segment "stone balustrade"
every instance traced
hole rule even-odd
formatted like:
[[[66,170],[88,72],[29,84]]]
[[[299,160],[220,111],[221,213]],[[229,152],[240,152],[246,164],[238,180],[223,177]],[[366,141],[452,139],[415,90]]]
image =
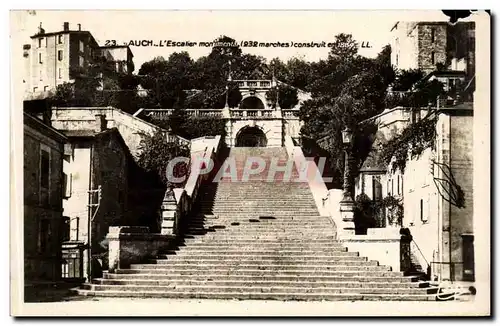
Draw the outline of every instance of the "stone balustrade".
[[[176,188],[166,192],[161,208],[161,233],[166,234],[179,235],[179,230],[180,222],[183,217],[188,215],[191,211],[193,204],[196,200],[201,183],[209,176],[201,172],[201,168],[193,165],[206,161],[211,160],[215,161],[217,153],[219,149],[221,140],[221,136],[206,136],[192,140],[191,149],[191,164],[189,176],[185,184],[184,188]]]
[[[108,254],[109,260],[109,268],[111,272],[119,268],[126,268],[132,264],[142,262],[148,258],[154,257],[161,251],[169,248],[179,240],[181,220],[190,214],[197,197],[201,183],[208,178],[208,174],[202,173],[200,166],[194,165],[203,162],[198,159],[211,159],[215,162],[221,143],[221,136],[208,136],[195,139],[191,141],[191,164],[189,177],[183,188],[177,188],[167,191],[160,209],[160,218],[158,223],[161,227],[161,233],[151,233],[148,227],[114,226],[110,227],[107,237],[109,244]]]
[[[235,80],[235,81],[240,89],[251,88],[269,88],[273,85],[271,80]]]

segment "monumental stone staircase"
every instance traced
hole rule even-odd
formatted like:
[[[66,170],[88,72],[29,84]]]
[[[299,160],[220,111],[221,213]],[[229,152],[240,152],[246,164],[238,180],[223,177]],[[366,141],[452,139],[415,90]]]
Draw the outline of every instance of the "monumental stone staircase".
[[[78,290],[80,294],[96,296],[175,298],[307,300],[435,300],[427,283],[418,281],[413,277],[406,277],[401,273],[360,255],[356,252],[350,252],[336,240],[336,229],[330,218],[319,215],[307,183],[282,181],[283,172],[272,182],[267,182],[267,167],[260,175],[251,175],[249,182],[230,182],[230,178],[223,178],[221,182],[204,184],[199,195],[199,211],[186,223],[184,241],[176,249],[158,256],[153,260],[109,273]],[[231,148],[229,156],[235,157],[239,178],[247,156],[261,156],[267,161],[277,156],[283,164],[289,160],[285,148]],[[295,170],[292,177],[299,176]]]

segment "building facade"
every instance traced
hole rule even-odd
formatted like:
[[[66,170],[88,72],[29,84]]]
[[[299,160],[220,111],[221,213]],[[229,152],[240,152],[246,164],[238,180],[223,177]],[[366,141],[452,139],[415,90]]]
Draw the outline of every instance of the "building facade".
[[[58,282],[61,278],[61,253],[62,235],[60,231],[63,224],[63,165],[64,144],[68,140],[64,135],[37,118],[25,113],[24,118],[24,222],[23,226],[24,232],[24,263],[25,283],[28,287],[31,283],[44,282]]]
[[[130,224],[128,210],[128,170],[131,156],[121,136],[116,128],[107,129],[105,116],[97,115],[95,122],[95,129],[81,130],[61,130],[68,138],[68,143],[66,147],[64,167],[66,186],[65,198],[63,202],[64,214],[66,225],[65,233],[67,237],[64,246],[67,252],[72,251],[79,255],[80,261],[67,259],[66,263],[63,267],[64,277],[70,279],[77,279],[88,278],[90,273],[88,265],[90,255],[100,262],[93,267],[106,266],[106,258],[103,254],[108,251],[103,241],[110,226]],[[90,242],[91,253],[88,251]]]
[[[81,30],[81,26],[79,23],[77,29],[70,29],[69,23],[65,22],[61,31],[48,33],[40,26],[38,32],[31,37],[31,43],[23,46],[25,99],[35,99],[45,98],[55,91],[57,86],[74,80],[73,72],[80,68],[87,68],[99,59],[104,58],[116,67],[116,72],[131,73],[134,69],[132,53],[128,47],[100,47],[92,34],[88,31]]]
[[[389,110],[373,118],[380,125],[374,145],[369,157],[365,162],[356,181],[355,195],[365,194],[374,201],[390,196],[400,200],[403,206],[403,219],[397,227],[407,228],[413,238],[412,255],[415,263],[422,267],[422,271],[435,280],[474,281],[473,186],[472,143],[473,111],[471,103],[463,103],[453,107],[417,109],[399,107]],[[416,157],[408,157],[404,171],[397,169],[393,170],[391,165],[381,161],[380,154],[382,148],[387,141],[401,134],[402,130],[428,115],[431,111],[436,120],[436,135],[433,144]],[[388,227],[390,223],[386,220],[380,227]]]
[[[475,24],[472,22],[460,22],[453,25],[446,22],[406,22],[400,21],[395,24],[391,30],[391,63],[398,70],[419,69],[426,73],[430,73],[438,68],[440,63],[445,70],[460,71],[465,72],[469,79],[475,74]]]

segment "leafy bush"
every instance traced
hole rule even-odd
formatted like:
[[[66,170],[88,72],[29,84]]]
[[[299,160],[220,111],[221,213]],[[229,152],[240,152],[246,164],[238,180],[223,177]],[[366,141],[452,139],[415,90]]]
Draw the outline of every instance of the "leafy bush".
[[[167,119],[151,119],[150,122],[158,126],[167,130],[171,130],[175,134],[188,139],[192,139],[204,136],[212,136],[221,135],[223,139],[226,133],[225,128],[225,120],[215,116],[208,116],[200,117],[188,116],[184,110],[177,110]]]
[[[381,155],[384,161],[388,164],[392,162],[392,171],[394,172],[398,169],[402,172],[404,172],[408,158],[412,159],[418,157],[426,149],[434,145],[436,134],[436,118],[426,118],[410,125],[402,131],[401,135],[393,138],[383,145]]]
[[[266,99],[272,108],[276,108],[276,100],[278,96],[278,103],[281,109],[287,110],[292,108],[298,104],[298,94],[297,89],[286,85],[281,85],[278,89],[274,88],[266,92]]]
[[[141,133],[142,138],[140,144],[140,154],[138,158],[138,165],[148,172],[155,172],[164,185],[169,188],[183,185],[183,183],[172,183],[167,177],[167,164],[173,159],[177,157],[190,157],[190,152],[189,147],[169,141],[165,132],[160,130],[153,134]],[[181,162],[183,163],[176,164],[173,170],[173,175],[176,177],[186,176],[185,181],[189,173],[189,163]]]

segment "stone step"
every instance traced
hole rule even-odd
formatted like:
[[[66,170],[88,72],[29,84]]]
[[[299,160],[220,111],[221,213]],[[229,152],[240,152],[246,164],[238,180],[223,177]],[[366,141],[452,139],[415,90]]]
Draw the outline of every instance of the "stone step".
[[[198,292],[219,293],[241,293],[303,293],[322,294],[335,293],[339,294],[343,293],[354,294],[403,294],[418,295],[427,294],[428,289],[414,288],[410,287],[380,288],[350,287],[318,287],[292,286],[263,286],[259,287],[249,286],[238,286],[194,285],[166,285],[162,286],[124,285],[96,284],[85,284],[84,288],[88,290],[101,291],[132,291],[136,292],[151,291],[158,291],[189,292],[200,293]]]
[[[281,203],[265,201],[260,202],[236,202],[232,204],[222,202],[217,204],[206,204],[196,205],[194,206],[201,209],[205,209],[227,210],[237,208],[253,209],[258,208],[265,209],[267,210],[271,208],[276,211],[286,208],[293,209],[295,208],[300,209],[316,209],[315,204],[310,202],[301,204],[292,202],[288,203]]]
[[[313,232],[265,232],[267,233],[260,232],[250,233],[242,231],[243,232],[233,232],[235,231],[227,232],[222,231],[217,233],[212,232],[206,233],[200,232],[199,234],[193,233],[187,233],[184,238],[194,238],[202,236],[204,240],[250,240],[257,240],[261,239],[266,240],[271,240],[275,239],[280,240],[287,240],[291,241],[310,238],[308,240],[313,240],[320,237],[325,238],[329,236],[333,239],[335,238],[335,231],[328,232],[324,232],[320,234]]]
[[[131,264],[130,270],[139,269],[151,271],[155,270],[159,272],[166,270],[176,270],[188,268],[195,268],[200,270],[215,269],[221,271],[228,269],[238,270],[253,269],[271,270],[306,271],[343,271],[355,269],[360,270],[389,271],[391,267],[375,265],[375,263],[369,264],[371,262],[343,262],[317,261],[306,263],[299,262],[300,266],[295,262],[279,261],[281,262],[273,264],[248,260],[230,263],[231,262],[220,260],[207,261],[201,262],[197,261],[171,261],[167,264]]]
[[[315,235],[327,235],[334,234],[334,229],[332,225],[328,228],[320,229],[321,228],[314,229],[310,229],[303,227],[288,227],[270,226],[266,225],[260,226],[255,223],[256,225],[252,227],[243,226],[235,225],[229,225],[225,227],[221,228],[200,228],[192,227],[187,231],[205,231],[214,234],[233,234],[238,235],[242,233],[260,235],[291,233],[291,234],[302,235],[314,234]]]
[[[358,256],[326,255],[317,255],[313,256],[309,255],[286,255],[241,254],[223,254],[217,255],[201,254],[199,255],[183,253],[183,254],[164,256],[149,260],[151,263],[162,264],[169,264],[172,262],[195,263],[194,260],[201,262],[215,262],[222,261],[224,262],[233,261],[237,263],[244,263],[257,261],[266,264],[270,262],[289,263],[303,263],[305,264],[322,262],[329,263],[336,262],[349,265],[353,264],[356,265],[364,263],[369,263],[367,257]]]
[[[289,220],[302,221],[306,222],[312,220],[318,220],[319,218],[318,214],[314,212],[303,212],[299,213],[295,211],[279,211],[281,212],[265,211],[256,212],[250,211],[239,211],[235,209],[234,211],[220,212],[206,211],[202,214],[215,215],[219,218],[232,219],[230,218],[239,219],[258,219],[262,216],[268,216],[273,217],[277,219]]]
[[[130,275],[153,275],[157,276],[174,275],[197,276],[203,277],[216,272],[220,276],[248,277],[252,276],[269,277],[279,276],[300,277],[306,276],[315,277],[358,277],[368,279],[375,277],[386,277],[399,278],[403,277],[403,272],[395,271],[391,271],[389,268],[384,270],[367,269],[363,270],[357,269],[348,269],[332,270],[316,268],[289,269],[285,270],[273,269],[261,269],[254,267],[243,269],[236,269],[227,267],[221,268],[216,271],[209,268],[197,269],[196,266],[189,266],[184,268],[144,269],[146,268],[132,269],[119,269],[114,272],[117,275],[125,274]]]
[[[178,253],[191,252],[203,252],[207,254],[222,252],[238,252],[242,253],[247,252],[265,251],[270,252],[277,252],[285,254],[295,252],[303,252],[321,254],[332,254],[341,255],[358,256],[358,252],[347,251],[347,248],[337,247],[334,248],[330,247],[302,247],[298,246],[294,247],[266,246],[260,246],[252,244],[242,245],[228,245],[226,244],[218,246],[208,243],[200,243],[200,247],[195,244],[189,247],[179,247]]]
[[[182,256],[191,255],[197,256],[206,255],[206,257],[214,256],[231,255],[266,255],[277,254],[290,257],[291,256],[316,256],[349,257],[358,257],[360,253],[356,252],[341,251],[339,250],[335,251],[327,250],[292,250],[284,248],[277,248],[272,250],[253,247],[233,249],[231,250],[213,247],[209,249],[203,248],[202,249],[194,247],[181,247],[181,250],[158,255],[158,258],[169,258],[170,255]]]
[[[153,298],[215,299],[219,299],[260,300],[272,300],[323,301],[361,301],[365,300],[372,301],[436,301],[436,295],[416,295],[374,294],[340,294],[292,293],[245,293],[241,292],[237,294],[233,292],[225,293],[206,293],[202,292],[194,293],[190,292],[168,291],[143,291],[139,292],[135,291],[94,291],[79,289],[77,291],[79,295],[89,296],[116,297]]]
[[[188,225],[189,228],[198,229],[216,230],[227,229],[235,230],[238,229],[250,229],[261,230],[266,228],[269,229],[280,229],[300,230],[306,228],[318,228],[316,229],[328,228],[332,229],[336,226],[331,222],[326,222],[311,224],[313,223],[294,223],[296,224],[288,223],[271,223],[265,222],[263,223],[243,221],[240,222],[236,221],[217,223],[211,222],[209,223],[201,221],[199,222],[190,222]]]
[[[265,281],[288,282],[350,282],[358,282],[367,283],[371,282],[386,283],[417,283],[417,277],[402,277],[398,274],[392,275],[393,272],[387,272],[388,276],[358,275],[351,275],[348,273],[343,273],[333,274],[329,276],[321,276],[311,273],[303,273],[300,275],[284,275],[273,273],[263,273],[259,271],[252,274],[230,274],[226,275],[216,274],[189,274],[171,273],[163,275],[161,274],[152,274],[136,273],[132,274],[116,273],[104,273],[102,278],[107,279],[146,281],[159,281],[163,280],[172,281],[182,281],[186,280],[203,281],[211,280],[212,281],[225,281],[244,282]]]
[[[187,219],[186,223],[194,224],[207,223],[211,223],[215,225],[219,225],[237,223],[242,226],[250,226],[258,223],[262,225],[291,225],[289,226],[300,225],[304,227],[320,228],[327,224],[332,226],[332,219],[319,216],[308,218],[310,217],[283,216],[259,215],[256,217],[242,217],[237,219],[226,216],[215,215],[207,214],[207,217],[201,216],[193,216]]]
[[[315,219],[304,221],[293,219],[279,219],[275,217],[269,216],[271,217],[261,218],[259,217],[255,220],[249,221],[249,219],[243,219],[242,221],[238,221],[238,225],[244,227],[250,227],[257,223],[261,225],[274,226],[293,227],[295,226],[320,228],[326,226],[331,226],[333,222],[332,220],[323,217],[319,217]],[[230,225],[235,222],[233,219],[227,218],[226,219],[220,218],[215,219],[211,218],[206,219],[201,217],[191,217],[191,220],[187,221],[191,225],[204,225],[209,226],[226,225]]]
[[[424,285],[418,282],[411,283],[395,282],[378,282],[332,281],[310,280],[298,278],[292,281],[259,279],[245,280],[215,280],[207,278],[203,280],[181,278],[175,279],[135,279],[125,278],[119,279],[111,278],[99,278],[93,280],[93,283],[101,285],[115,285],[166,286],[176,285],[187,286],[200,286],[204,285],[224,287],[229,286],[254,287],[295,287],[299,286],[309,288],[318,288],[322,287],[327,288],[399,288],[403,287],[414,288],[422,288]]]
[[[313,239],[293,238],[286,238],[270,237],[266,238],[244,237],[238,237],[222,239],[208,239],[204,237],[197,236],[190,238],[185,237],[183,240],[186,246],[195,243],[202,245],[216,246],[225,245],[238,245],[243,246],[252,245],[258,247],[262,247],[266,245],[277,246],[285,246],[289,248],[297,247],[324,246],[324,245],[338,247],[343,247],[334,237],[320,239],[318,238]]]

